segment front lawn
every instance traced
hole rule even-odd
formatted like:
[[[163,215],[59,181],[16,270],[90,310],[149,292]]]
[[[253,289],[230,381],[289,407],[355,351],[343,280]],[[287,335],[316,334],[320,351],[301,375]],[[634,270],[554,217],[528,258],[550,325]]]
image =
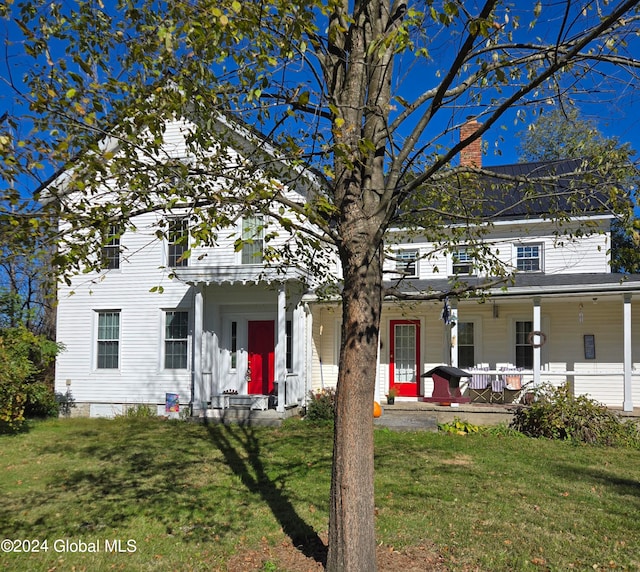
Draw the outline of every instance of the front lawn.
[[[35,424],[29,433],[0,437],[0,538],[24,542],[2,543],[0,569],[23,571],[72,570],[273,570],[319,570],[326,538],[331,460],[331,428],[293,421],[278,429],[210,426],[150,419],[88,420],[51,420]],[[379,570],[460,570],[640,570],[640,450],[591,447],[517,437],[481,434],[463,436],[417,432],[400,433],[376,429],[376,515]]]

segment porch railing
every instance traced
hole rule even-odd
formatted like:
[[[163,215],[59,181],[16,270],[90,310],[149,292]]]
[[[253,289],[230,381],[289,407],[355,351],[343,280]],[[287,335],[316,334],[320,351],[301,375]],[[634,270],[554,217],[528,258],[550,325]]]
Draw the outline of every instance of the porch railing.
[[[285,408],[301,404],[304,398],[304,385],[300,377],[294,373],[288,373],[285,378],[284,383],[278,383],[278,411],[284,411]]]

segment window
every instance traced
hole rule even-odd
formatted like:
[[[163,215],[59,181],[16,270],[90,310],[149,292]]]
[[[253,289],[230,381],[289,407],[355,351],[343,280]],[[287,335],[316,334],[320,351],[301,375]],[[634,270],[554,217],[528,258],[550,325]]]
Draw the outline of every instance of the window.
[[[234,371],[237,367],[237,342],[238,338],[237,329],[238,324],[237,321],[232,321],[231,324],[231,367]]]
[[[119,366],[119,333],[120,311],[105,311],[98,313],[97,353],[97,369],[117,369]]]
[[[474,367],[475,363],[474,336],[474,322],[458,322],[457,326],[458,332],[458,367],[465,368]]]
[[[396,271],[401,274],[407,277],[418,277],[417,268],[417,264],[418,250],[401,250],[396,252]]]
[[[184,311],[167,311],[165,314],[165,348],[164,365],[165,369],[187,369],[187,349],[188,327],[188,312]]]
[[[520,245],[516,247],[517,270],[525,272],[540,271],[541,269],[541,245]]]
[[[471,249],[467,247],[460,247],[453,253],[452,260],[452,274],[466,274],[470,275],[473,274],[473,268],[474,258]]]
[[[102,257],[103,267],[107,269],[118,269],[120,266],[120,238],[121,230],[118,225],[110,225],[108,230],[103,238]]]
[[[168,260],[167,262],[169,267],[184,267],[188,266],[188,258],[186,255],[189,247],[187,219],[174,219],[169,222],[168,233]]]
[[[262,263],[263,259],[264,227],[264,221],[262,216],[250,216],[243,219],[242,224],[242,256],[241,260],[242,264],[257,264]]]
[[[530,321],[517,321],[515,324],[515,362],[516,367],[521,367],[527,369],[533,369],[533,348],[529,343],[528,338],[530,333],[533,329],[533,323]]]
[[[290,320],[286,320],[286,368],[289,373],[293,370],[293,344],[292,333],[293,335],[292,321]]]

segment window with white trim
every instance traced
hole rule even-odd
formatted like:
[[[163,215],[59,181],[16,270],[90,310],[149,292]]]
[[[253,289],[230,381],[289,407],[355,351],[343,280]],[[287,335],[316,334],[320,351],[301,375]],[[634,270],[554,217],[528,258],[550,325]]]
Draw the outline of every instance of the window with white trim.
[[[119,366],[119,349],[120,327],[120,310],[113,311],[99,311],[97,317],[97,358],[96,365],[97,369],[117,369]]]
[[[533,272],[540,271],[542,268],[541,258],[542,252],[542,246],[538,244],[530,244],[526,245],[516,245],[516,266],[518,271],[527,272]]]
[[[529,341],[529,335],[533,329],[533,322],[529,321],[515,321],[515,363],[516,367],[520,367],[526,369],[533,369],[533,348]]]
[[[405,277],[417,277],[418,275],[417,267],[418,251],[416,250],[399,250],[395,252],[396,266],[396,271]]]
[[[463,274],[472,275],[474,272],[474,256],[470,247],[460,247],[452,253],[452,274]]]
[[[119,225],[111,224],[104,236],[102,250],[101,254],[102,258],[103,268],[108,269],[120,269],[120,240],[121,230]]]
[[[186,254],[189,248],[189,244],[188,221],[183,218],[179,219],[173,219],[169,221],[168,232],[168,253],[167,265],[170,267],[184,267],[188,266],[188,258]]]
[[[188,312],[171,310],[165,312],[164,361],[164,369],[187,369],[188,337]]]
[[[462,368],[467,368],[474,367],[476,362],[475,357],[475,349],[474,322],[457,322],[458,340],[458,366]]]
[[[242,243],[241,264],[260,264],[263,260],[264,236],[264,218],[260,215],[255,216],[249,216],[242,219]]]

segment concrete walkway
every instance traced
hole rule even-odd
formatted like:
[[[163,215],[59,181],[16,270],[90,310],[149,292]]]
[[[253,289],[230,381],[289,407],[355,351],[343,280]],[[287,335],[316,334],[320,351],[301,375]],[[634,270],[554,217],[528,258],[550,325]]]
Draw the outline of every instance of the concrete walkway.
[[[400,401],[396,400],[394,405],[381,404],[383,411],[382,416],[374,420],[374,426],[400,430],[429,430],[436,431],[438,423],[445,423],[453,421],[456,417],[462,420],[480,426],[492,426],[502,424],[509,424],[518,405],[508,404],[487,404],[483,403],[463,404],[456,406],[442,406],[437,404],[413,401]],[[624,418],[635,419],[640,425],[640,408],[636,408],[633,412],[624,412],[616,408],[611,408]]]

